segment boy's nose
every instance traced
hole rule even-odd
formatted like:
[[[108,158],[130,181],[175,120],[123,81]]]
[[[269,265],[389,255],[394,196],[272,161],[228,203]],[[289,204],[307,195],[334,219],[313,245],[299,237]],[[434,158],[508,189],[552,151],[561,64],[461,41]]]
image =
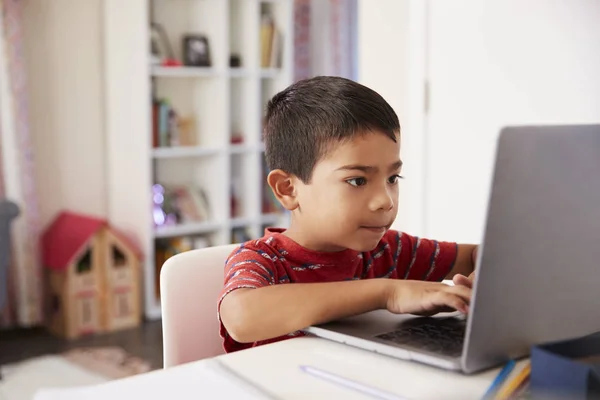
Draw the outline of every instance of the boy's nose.
[[[387,211],[391,210],[394,206],[394,192],[388,188],[377,191],[373,196],[370,201],[369,207],[371,211],[378,211],[380,210]]]

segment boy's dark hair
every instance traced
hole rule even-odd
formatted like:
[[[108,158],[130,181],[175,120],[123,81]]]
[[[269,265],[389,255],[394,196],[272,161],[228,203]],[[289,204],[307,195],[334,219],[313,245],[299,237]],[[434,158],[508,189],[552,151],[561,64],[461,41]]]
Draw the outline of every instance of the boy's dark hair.
[[[263,135],[266,147],[266,159],[269,170],[280,169],[296,176],[306,183],[310,183],[313,169],[319,159],[324,156],[332,144],[352,138],[356,135],[369,130],[382,132],[395,141],[400,130],[399,119],[390,105],[376,92],[354,81],[340,77],[320,76],[296,82],[277,94],[268,102]]]

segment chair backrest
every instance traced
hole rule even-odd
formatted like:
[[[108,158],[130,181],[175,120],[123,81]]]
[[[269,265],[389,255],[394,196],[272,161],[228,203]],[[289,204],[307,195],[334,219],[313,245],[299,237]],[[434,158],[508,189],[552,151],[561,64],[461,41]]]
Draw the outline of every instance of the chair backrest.
[[[223,285],[225,260],[239,244],[233,244],[188,251],[174,256],[168,259],[161,268],[160,277],[161,305],[163,336],[163,364],[165,368],[197,360],[222,354],[224,352],[219,332],[216,308],[218,297]]]

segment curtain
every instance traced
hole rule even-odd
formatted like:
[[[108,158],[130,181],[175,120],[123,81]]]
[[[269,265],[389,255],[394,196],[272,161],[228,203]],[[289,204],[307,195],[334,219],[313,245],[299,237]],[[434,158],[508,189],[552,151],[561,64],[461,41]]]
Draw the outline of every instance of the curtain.
[[[329,75],[340,76],[356,80],[357,26],[357,0],[294,0],[294,81],[318,75]]]
[[[12,244],[11,261],[8,273],[8,296],[0,313],[0,327],[6,327],[39,325],[43,319],[42,271],[39,247],[40,225],[34,170],[34,162],[33,147],[29,124],[29,116],[25,68],[25,61],[23,57],[23,40],[21,10],[23,0],[0,0],[0,129],[0,197],[16,202],[21,212],[12,224],[11,240]]]

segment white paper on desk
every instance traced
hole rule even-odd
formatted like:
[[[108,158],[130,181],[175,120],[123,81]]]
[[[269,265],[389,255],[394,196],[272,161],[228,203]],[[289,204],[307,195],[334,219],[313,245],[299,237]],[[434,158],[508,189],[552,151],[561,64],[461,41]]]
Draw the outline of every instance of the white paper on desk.
[[[65,389],[51,388],[41,390],[36,393],[34,400],[100,400],[142,397],[145,400],[168,400],[174,398],[183,400],[188,399],[227,399],[260,400],[273,399],[266,392],[240,377],[216,359],[212,359],[192,365],[186,365],[158,371],[97,385]]]

